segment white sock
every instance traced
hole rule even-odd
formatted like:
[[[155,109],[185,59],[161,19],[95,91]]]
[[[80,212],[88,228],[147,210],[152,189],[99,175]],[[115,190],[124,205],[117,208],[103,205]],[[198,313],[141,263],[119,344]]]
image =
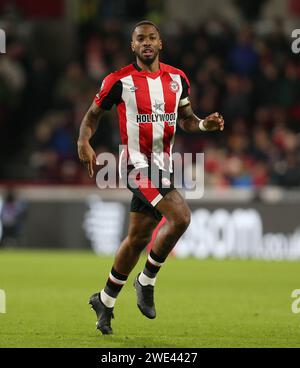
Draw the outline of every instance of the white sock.
[[[103,289],[100,293],[100,298],[102,302],[105,306],[109,308],[113,308],[115,304],[116,300],[116,298],[114,298],[108,295]]]
[[[142,286],[152,285],[153,286],[155,285],[156,277],[154,278],[150,278],[142,272],[141,272],[138,278],[138,280]]]

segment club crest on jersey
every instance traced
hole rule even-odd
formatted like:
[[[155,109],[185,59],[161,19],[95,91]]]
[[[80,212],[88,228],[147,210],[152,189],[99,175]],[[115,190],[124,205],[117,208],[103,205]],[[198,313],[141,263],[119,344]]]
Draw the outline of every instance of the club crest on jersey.
[[[173,80],[173,81],[170,82],[169,85],[170,90],[174,93],[177,93],[179,90],[179,84],[177,82]]]

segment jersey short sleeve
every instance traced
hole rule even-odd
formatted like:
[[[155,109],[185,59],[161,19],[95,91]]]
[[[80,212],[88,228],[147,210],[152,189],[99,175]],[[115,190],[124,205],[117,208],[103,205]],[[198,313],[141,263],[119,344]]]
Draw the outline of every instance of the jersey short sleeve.
[[[99,92],[96,95],[94,100],[96,104],[100,107],[105,110],[110,110],[113,105],[116,104],[116,105],[121,101],[122,89],[122,85],[121,81],[116,78],[113,74],[109,74],[102,82]]]
[[[179,107],[182,107],[189,104],[190,102],[190,83],[186,75],[182,72],[181,78],[182,88],[182,92],[179,103]]]

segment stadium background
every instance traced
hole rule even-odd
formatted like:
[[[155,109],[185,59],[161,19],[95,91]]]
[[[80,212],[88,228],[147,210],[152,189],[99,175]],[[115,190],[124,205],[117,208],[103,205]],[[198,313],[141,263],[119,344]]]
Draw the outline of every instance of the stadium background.
[[[36,296],[34,288],[38,277],[53,286],[73,275],[83,292],[93,277],[95,287],[105,277],[111,264],[111,257],[127,229],[127,216],[131,194],[125,190],[100,190],[77,159],[76,144],[80,122],[105,76],[133,60],[129,46],[131,25],[142,19],[150,19],[160,26],[164,43],[161,60],[184,70],[191,82],[192,103],[195,113],[202,117],[213,111],[219,111],[225,117],[226,127],[223,133],[187,134],[178,128],[174,152],[205,152],[205,194],[200,201],[189,201],[193,214],[191,227],[174,251],[176,258],[192,256],[192,259],[173,260],[169,268],[177,273],[189,266],[211,285],[222,281],[213,278],[223,269],[224,283],[232,283],[231,302],[243,294],[244,285],[258,285],[265,279],[265,287],[274,292],[285,306],[281,328],[284,337],[271,340],[272,323],[279,313],[275,307],[266,336],[256,341],[242,338],[237,334],[233,340],[207,340],[205,346],[299,346],[299,338],[293,327],[297,316],[290,314],[290,293],[299,286],[298,262],[267,263],[266,260],[300,260],[300,230],[299,222],[300,202],[300,72],[299,55],[292,52],[292,30],[300,28],[300,0],[185,0],[149,0],[145,1],[129,0],[100,1],[92,0],[9,0],[0,0],[0,28],[6,31],[6,54],[0,54],[0,201],[1,215],[0,288],[12,291],[8,303],[19,298],[17,276],[24,277],[24,290]],[[92,142],[97,153],[112,152],[117,156],[120,139],[116,110],[105,115]],[[0,341],[3,346],[56,346],[53,340],[17,337],[6,338]],[[48,262],[54,270],[57,264],[67,268],[55,280],[54,273],[44,274],[42,264]],[[94,269],[93,273],[72,274],[70,264],[80,268],[80,259]],[[166,341],[161,346],[199,345],[197,338],[192,341],[182,339]],[[237,286],[229,270],[250,276]],[[223,264],[200,260],[208,257],[224,259]],[[263,259],[262,264],[255,261],[236,261],[231,258]],[[57,337],[58,319],[53,318],[53,337]],[[253,298],[254,304],[264,295],[262,288]],[[120,342],[115,346],[135,346],[136,342]],[[208,307],[212,291],[206,290],[207,303],[202,308]],[[61,346],[72,346],[71,342],[62,338]],[[211,328],[212,319],[206,326],[212,335],[217,332]],[[265,297],[265,305],[275,298],[271,294]],[[228,300],[226,305],[232,312],[237,313]],[[152,340],[145,346],[156,346],[157,340]],[[241,302],[239,311],[248,310]],[[82,346],[79,337],[73,345]],[[19,267],[16,274],[12,272],[15,264]],[[90,336],[86,346],[94,344]],[[262,325],[253,323],[258,332]],[[100,257],[92,256],[92,248]],[[216,286],[215,293],[223,295]],[[73,251],[65,254],[62,249]],[[78,290],[78,299],[83,298]]]

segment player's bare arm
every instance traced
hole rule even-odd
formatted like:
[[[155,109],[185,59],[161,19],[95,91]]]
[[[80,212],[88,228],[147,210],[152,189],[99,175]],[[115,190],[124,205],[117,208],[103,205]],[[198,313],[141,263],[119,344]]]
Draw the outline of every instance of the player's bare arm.
[[[89,141],[98,128],[99,121],[102,115],[104,114],[105,110],[101,109],[95,102],[93,102],[83,119],[80,128],[79,137],[77,142],[78,154],[80,161],[87,164],[89,176],[93,178],[93,167],[96,163],[96,155],[94,151],[89,142]]]
[[[192,133],[195,132],[199,132],[199,125],[202,119],[201,119],[195,115],[190,104],[182,107],[178,108],[179,124],[184,131]],[[217,112],[216,112],[207,116],[202,122],[204,129],[202,130],[213,131],[218,130],[222,131],[224,128],[224,120],[222,116]]]

